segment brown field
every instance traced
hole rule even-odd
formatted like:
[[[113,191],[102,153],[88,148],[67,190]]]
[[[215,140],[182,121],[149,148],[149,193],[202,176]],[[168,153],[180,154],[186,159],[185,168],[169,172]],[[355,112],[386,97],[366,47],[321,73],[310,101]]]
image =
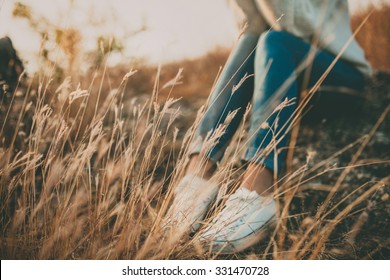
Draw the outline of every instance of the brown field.
[[[389,33],[390,25],[389,17],[390,11],[390,6],[386,5],[379,9],[375,9],[356,37],[359,42],[364,49],[366,53],[367,58],[375,69],[380,70],[390,70],[390,55],[388,51],[388,47],[390,44],[390,37]],[[352,27],[356,29],[367,16],[367,11],[361,11],[352,18]]]
[[[58,83],[40,75],[32,77],[14,92],[2,96],[0,116],[0,173],[1,227],[0,254],[2,259],[388,259],[390,255],[390,188],[390,104],[390,73],[377,72],[369,82],[365,101],[359,112],[340,114],[336,118],[326,115],[300,125],[294,152],[288,162],[289,169],[278,185],[277,197],[280,213],[276,227],[262,242],[242,253],[228,256],[213,254],[202,249],[197,237],[175,232],[164,233],[159,225],[172,197],[172,190],[183,174],[187,161],[188,145],[214,82],[230,50],[218,49],[198,59],[181,61],[158,67],[139,65],[133,66],[136,72],[123,65],[110,69],[101,68],[80,78],[80,87],[69,78]],[[368,58],[376,70],[390,70],[388,22],[389,6],[374,13],[357,37],[365,49]],[[221,178],[222,194],[228,192],[240,176],[243,170],[236,152],[244,135],[239,134],[231,145],[216,174]],[[367,14],[361,13],[353,19],[353,27],[357,27]]]

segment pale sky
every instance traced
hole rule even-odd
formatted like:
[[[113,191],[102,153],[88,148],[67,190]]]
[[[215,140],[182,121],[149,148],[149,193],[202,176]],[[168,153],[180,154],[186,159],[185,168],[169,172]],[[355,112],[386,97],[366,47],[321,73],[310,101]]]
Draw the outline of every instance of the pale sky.
[[[124,57],[116,57],[117,60],[123,61],[132,57],[144,57],[153,63],[162,63],[183,58],[199,56],[218,46],[231,47],[237,35],[237,30],[233,17],[226,0],[113,0],[107,1],[79,0],[18,0],[32,7],[36,14],[46,17],[53,23],[62,27],[77,27],[82,33],[84,50],[92,50],[95,46],[95,38],[99,35],[115,34],[126,46]],[[12,9],[16,0],[0,0],[0,36],[6,35],[10,36],[23,59],[30,61],[30,68],[34,68],[33,59],[37,56],[40,44],[40,37],[28,25],[26,20],[12,18]],[[350,0],[352,10],[372,1],[366,0]],[[147,31],[131,36],[132,31],[139,29],[142,25],[146,25]]]

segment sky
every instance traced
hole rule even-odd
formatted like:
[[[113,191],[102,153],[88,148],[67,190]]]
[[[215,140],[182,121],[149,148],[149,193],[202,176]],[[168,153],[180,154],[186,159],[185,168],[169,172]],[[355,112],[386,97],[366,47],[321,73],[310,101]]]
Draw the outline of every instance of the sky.
[[[112,57],[112,63],[129,60],[134,57],[141,57],[152,63],[161,63],[186,58],[197,57],[218,46],[231,47],[238,33],[232,12],[227,5],[227,0],[112,0],[108,1],[78,0],[19,0],[25,4],[31,6],[35,14],[43,16],[56,25],[63,27],[74,27],[80,30],[82,34],[83,50],[87,51],[96,48],[96,37],[100,35],[114,35],[126,46],[123,55]],[[11,37],[16,48],[24,60],[30,61],[26,68],[34,69],[35,65],[34,60],[38,55],[40,44],[40,36],[29,27],[26,20],[12,17],[12,8],[17,1],[11,0],[0,0],[0,36],[7,35]],[[352,11],[372,1],[366,0],[350,0]],[[146,31],[133,34],[144,26]],[[390,0],[381,0],[389,2]]]

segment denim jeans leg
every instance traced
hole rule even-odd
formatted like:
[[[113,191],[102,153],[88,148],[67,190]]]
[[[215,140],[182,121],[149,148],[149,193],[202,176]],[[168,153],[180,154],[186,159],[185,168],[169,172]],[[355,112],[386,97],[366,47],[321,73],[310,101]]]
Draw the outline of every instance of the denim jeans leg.
[[[196,132],[190,153],[193,154],[199,153],[203,150],[202,146],[207,139],[226,119],[230,112],[236,111],[235,116],[227,126],[223,134],[219,137],[214,145],[205,151],[207,157],[215,162],[219,162],[224,153],[226,148],[240,123],[247,107],[252,97],[254,80],[253,76],[255,51],[259,36],[250,34],[243,34],[232,51],[220,76],[212,92],[207,109]],[[239,84],[246,74],[250,77],[245,79],[244,83],[233,92],[233,87]]]
[[[285,148],[287,141],[286,132],[289,118],[291,117],[296,107],[296,101],[298,90],[297,79],[295,70],[297,65],[296,60],[291,51],[291,45],[289,41],[289,34],[284,32],[271,31],[263,34],[260,38],[257,49],[255,61],[255,83],[252,112],[248,137],[249,146],[244,157],[245,161],[249,161],[261,164],[272,170],[279,170],[282,163],[282,156],[283,152],[279,149]],[[284,106],[278,106],[287,98]]]
[[[255,84],[253,100],[253,106],[249,134],[249,143],[244,160],[257,163],[277,172],[283,168],[283,160],[286,152],[292,116],[297,106],[297,99],[302,86],[302,72],[298,73],[298,66],[307,61],[308,55],[313,48],[310,44],[286,32],[272,31],[262,35],[257,49],[255,61]],[[333,67],[323,84],[356,88],[362,88],[364,84],[361,73],[348,63],[340,60]],[[335,59],[334,55],[317,49],[310,68],[309,87],[314,85]]]

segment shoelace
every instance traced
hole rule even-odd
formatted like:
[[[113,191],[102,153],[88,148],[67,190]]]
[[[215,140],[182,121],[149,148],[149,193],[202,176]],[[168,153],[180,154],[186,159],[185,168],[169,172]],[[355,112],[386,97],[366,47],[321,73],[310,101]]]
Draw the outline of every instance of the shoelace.
[[[228,198],[223,209],[222,210],[219,216],[225,218],[229,217],[229,219],[225,221],[225,225],[233,222],[239,218],[239,215],[249,207],[253,206],[256,202],[260,208],[262,203],[267,203],[265,199],[257,194],[255,191],[250,191],[245,188],[240,188]]]
[[[260,196],[254,191],[250,191],[244,188],[240,188],[234,193],[230,196],[226,202],[226,207],[232,204],[236,206],[240,204],[242,203],[240,202],[247,202],[248,204],[252,204],[253,202],[257,200],[261,201]]]

